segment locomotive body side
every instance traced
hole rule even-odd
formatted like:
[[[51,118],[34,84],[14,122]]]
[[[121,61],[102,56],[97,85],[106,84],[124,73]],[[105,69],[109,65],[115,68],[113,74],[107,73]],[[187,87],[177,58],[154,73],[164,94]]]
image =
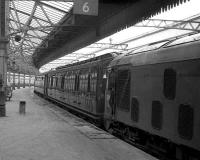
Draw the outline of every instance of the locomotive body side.
[[[181,146],[181,145],[200,151],[200,103],[200,71],[199,73],[200,65],[200,46],[199,41],[195,43],[175,46],[133,55],[127,55],[119,57],[112,61],[111,65],[109,66],[111,71],[106,91],[105,121],[116,128],[121,129],[123,133],[130,137],[137,137],[138,132],[142,131],[149,139],[155,139],[155,137],[161,137],[164,141],[168,141]],[[139,129],[135,133],[134,129]]]

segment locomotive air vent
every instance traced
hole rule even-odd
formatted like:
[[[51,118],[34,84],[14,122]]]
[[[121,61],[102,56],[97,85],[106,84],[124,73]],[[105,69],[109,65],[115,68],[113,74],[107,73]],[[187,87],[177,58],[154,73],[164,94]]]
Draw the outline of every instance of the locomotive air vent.
[[[152,126],[155,130],[156,129],[160,130],[162,128],[163,114],[163,107],[160,101],[152,101],[152,116],[151,120]]]
[[[179,107],[178,125],[178,132],[181,138],[182,138],[186,139],[191,140],[193,135],[193,121],[194,117],[192,116],[194,116],[193,109],[190,105],[187,105],[181,104]]]
[[[133,97],[131,103],[131,118],[133,121],[138,122],[139,118],[139,103],[136,97]]]
[[[168,68],[170,69],[165,69],[164,74],[164,83],[163,90],[164,94],[167,99],[172,100],[175,98],[176,92],[176,71],[173,69]]]
[[[118,73],[117,78],[116,91],[117,107],[118,107],[125,110],[129,111],[130,107],[130,71],[128,70],[119,70]]]

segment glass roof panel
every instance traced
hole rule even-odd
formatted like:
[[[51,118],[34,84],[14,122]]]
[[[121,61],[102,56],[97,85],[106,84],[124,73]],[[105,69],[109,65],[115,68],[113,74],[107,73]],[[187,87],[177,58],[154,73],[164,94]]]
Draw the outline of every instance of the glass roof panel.
[[[37,19],[37,23],[41,25],[42,26],[49,26],[50,24],[50,23],[43,21],[39,19]]]
[[[65,14],[61,12],[57,11],[54,9],[53,9],[45,6],[43,7],[47,14],[48,14],[49,18],[52,22],[52,23],[56,24],[54,23],[58,23],[61,18],[63,18],[63,17]]]
[[[60,2],[46,1],[42,1],[43,3],[53,7],[59,8],[58,9],[63,11],[64,12],[69,12],[69,11],[72,7],[73,6],[73,2],[66,2],[68,3],[64,2]]]
[[[17,13],[18,16],[20,21],[20,24],[25,24],[26,23],[28,18],[29,18],[29,16],[21,13]]]
[[[10,10],[10,18],[12,19],[13,17],[14,20],[17,19],[16,15],[14,10]]]
[[[39,27],[40,27],[40,23],[39,25],[38,20],[36,22],[36,19],[32,19],[30,26],[34,28]]]
[[[40,7],[41,6],[37,6],[34,16],[37,18],[38,18],[48,21],[48,20]]]
[[[10,25],[10,26],[13,30],[13,31],[18,29],[18,28],[17,24],[13,21],[11,21],[9,25]]]
[[[58,23],[69,11],[72,8],[73,4],[72,2],[42,1],[31,1],[12,0],[14,1],[10,1],[10,12],[9,19],[10,17],[9,26],[9,30],[11,34],[10,35],[10,50],[12,54],[9,54],[11,58],[17,59],[20,57],[26,61],[27,61],[27,58],[25,60],[22,55],[32,55],[36,49],[51,31],[52,30],[54,26],[53,25]],[[15,41],[15,37],[16,35],[20,36],[21,40],[18,42]],[[23,48],[23,52],[20,51],[19,48]],[[31,60],[31,56],[27,57]]]
[[[31,14],[32,8],[33,10],[34,2],[32,1],[12,1],[11,3],[11,7],[14,8],[14,7],[18,10],[26,13]]]

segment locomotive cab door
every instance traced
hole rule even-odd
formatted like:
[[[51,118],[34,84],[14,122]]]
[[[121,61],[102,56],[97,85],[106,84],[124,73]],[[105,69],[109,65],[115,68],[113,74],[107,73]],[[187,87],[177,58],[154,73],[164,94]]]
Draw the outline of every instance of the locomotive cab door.
[[[109,71],[108,70],[108,75],[106,87],[105,96],[105,110],[104,117],[107,119],[113,119],[115,114],[116,106],[116,75],[114,70],[113,69]]]

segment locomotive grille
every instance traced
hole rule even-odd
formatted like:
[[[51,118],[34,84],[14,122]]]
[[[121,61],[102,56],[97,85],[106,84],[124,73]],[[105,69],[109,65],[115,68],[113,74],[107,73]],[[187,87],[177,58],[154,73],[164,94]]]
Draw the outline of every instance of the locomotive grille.
[[[163,90],[164,94],[167,99],[171,100],[175,99],[176,93],[176,71],[170,68],[166,69],[165,68],[164,75],[164,85]]]
[[[133,121],[138,122],[139,118],[139,103],[137,99],[138,98],[133,97],[131,103],[131,117]]]
[[[193,111],[192,107],[189,106],[191,105],[184,105],[182,103],[179,107],[179,111],[178,126],[178,132],[180,136],[181,137],[185,139],[191,140],[193,135]]]
[[[153,128],[160,130],[162,127],[163,112],[162,105],[160,101],[153,101],[152,104],[152,117],[151,121]]]
[[[116,88],[116,97],[117,107],[118,107],[125,110],[129,110],[130,106],[130,71],[128,70],[122,70],[118,71],[118,74]]]

